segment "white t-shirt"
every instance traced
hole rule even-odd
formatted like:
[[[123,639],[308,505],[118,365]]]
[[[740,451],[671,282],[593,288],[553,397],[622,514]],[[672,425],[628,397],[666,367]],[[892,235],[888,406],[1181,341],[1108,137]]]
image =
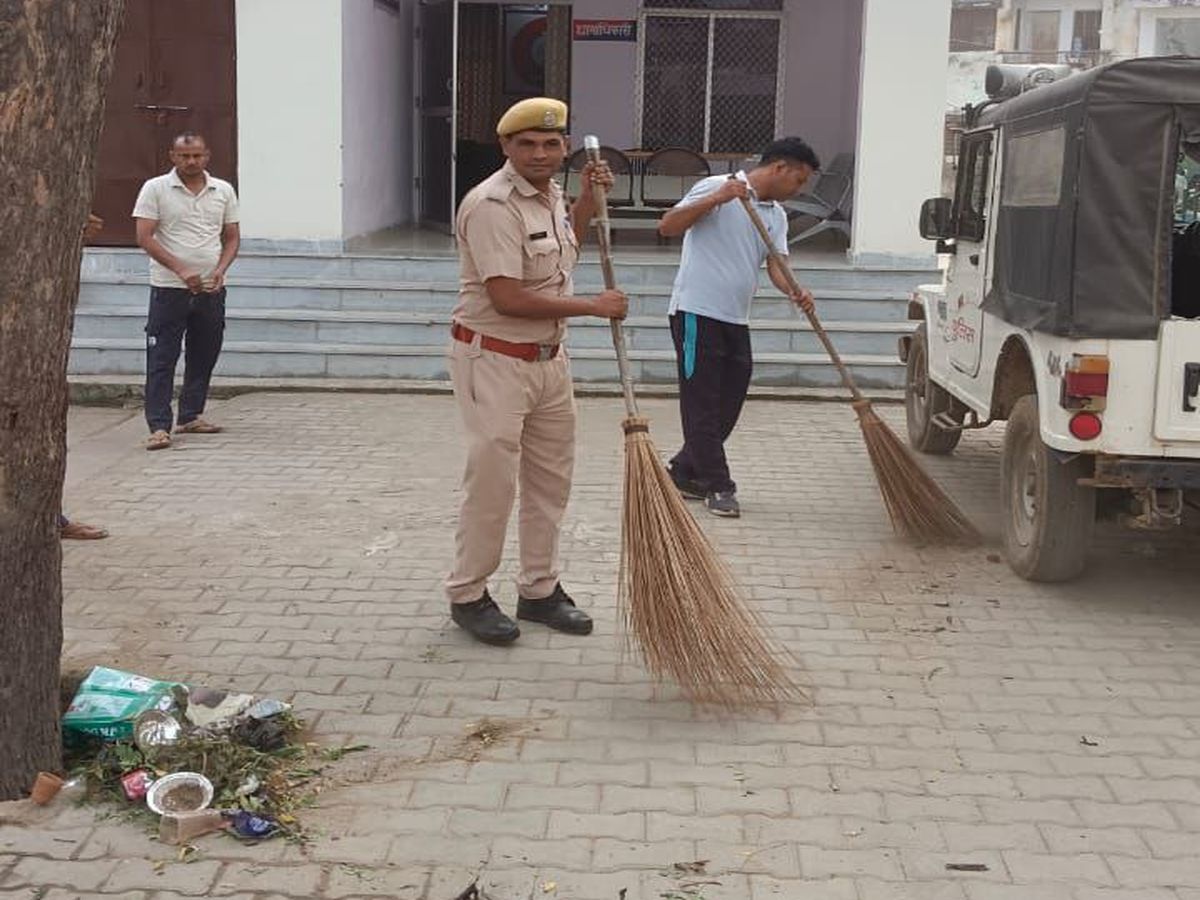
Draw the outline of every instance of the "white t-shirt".
[[[155,236],[164,248],[183,263],[202,275],[211,272],[219,262],[221,251],[221,235],[224,225],[239,222],[238,200],[232,185],[205,172],[205,184],[198,194],[193,194],[183,183],[176,170],[172,169],[169,173],[147,180],[139,193],[132,214],[136,218],[143,218],[158,221]],[[163,265],[150,259],[150,284],[157,287],[186,287],[185,282]]]
[[[672,291],[669,313],[689,312],[734,324],[748,325],[751,301],[757,288],[759,271],[768,258],[768,250],[740,202],[734,200],[718,206],[689,228],[684,234],[681,261]],[[777,250],[786,256],[788,252],[786,211],[775,201],[759,201],[751,189],[751,202],[765,223]],[[718,175],[698,181],[675,208],[687,206],[713,194],[728,180],[728,176]],[[745,173],[740,171],[735,176],[747,182]]]

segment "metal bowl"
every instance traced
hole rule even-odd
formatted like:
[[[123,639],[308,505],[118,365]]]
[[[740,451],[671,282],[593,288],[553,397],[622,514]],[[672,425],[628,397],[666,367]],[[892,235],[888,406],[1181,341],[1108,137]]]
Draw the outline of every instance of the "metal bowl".
[[[212,783],[204,776],[198,773],[180,772],[168,775],[153,782],[146,795],[146,803],[150,810],[160,815],[168,814],[172,815],[198,811],[207,808],[213,800],[214,790]],[[185,799],[192,802],[181,802]]]

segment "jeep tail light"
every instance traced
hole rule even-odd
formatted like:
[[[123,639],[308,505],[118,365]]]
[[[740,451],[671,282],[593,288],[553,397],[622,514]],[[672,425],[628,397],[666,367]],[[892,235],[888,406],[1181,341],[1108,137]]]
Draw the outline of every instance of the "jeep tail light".
[[[1102,422],[1099,416],[1091,412],[1079,412],[1072,417],[1069,424],[1071,434],[1080,441],[1090,441],[1096,439],[1102,433]]]
[[[1077,354],[1066,364],[1062,380],[1062,395],[1060,401],[1061,406],[1066,409],[1087,410],[1097,412],[1105,409],[1109,380],[1109,360],[1106,356]]]

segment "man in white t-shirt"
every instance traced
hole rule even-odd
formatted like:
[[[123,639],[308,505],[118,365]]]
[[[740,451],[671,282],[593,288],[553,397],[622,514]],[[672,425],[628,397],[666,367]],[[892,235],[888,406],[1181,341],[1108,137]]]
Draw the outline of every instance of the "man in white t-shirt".
[[[658,230],[665,237],[684,235],[681,262],[673,287],[669,312],[678,365],[681,418],[685,444],[671,461],[671,476],[685,497],[704,500],[711,514],[736,518],[741,512],[723,446],[736,424],[748,390],[752,369],[749,311],[764,260],[773,285],[803,308],[812,309],[812,294],[806,290],[794,293],[739,200],[747,197],[769,229],[776,250],[787,255],[787,216],[779,202],[797,194],[820,164],[815,152],[801,139],[788,136],[766,146],[757,165],[748,172],[702,179],[660,222]]]
[[[146,446],[150,451],[170,447],[173,416],[171,405],[175,368],[186,335],[184,382],[180,396],[176,433],[218,433],[221,428],[202,419],[212,374],[222,346],[225,315],[225,274],[238,253],[240,242],[238,200],[230,183],[213,177],[205,170],[211,156],[203,136],[187,131],[174,139],[170,154],[173,170],[144,183],[133,209],[138,244],[150,257],[150,304],[146,329],[147,341],[145,412],[151,434]]]

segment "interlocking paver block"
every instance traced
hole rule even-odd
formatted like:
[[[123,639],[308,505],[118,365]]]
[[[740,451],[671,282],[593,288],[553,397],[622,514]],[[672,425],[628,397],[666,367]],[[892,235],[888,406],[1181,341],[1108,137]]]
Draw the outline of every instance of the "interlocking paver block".
[[[165,865],[155,866],[149,859],[121,859],[113,868],[103,887],[106,892],[116,892],[133,889],[168,890],[191,896],[203,896],[211,893],[223,864],[215,860],[202,860],[190,863],[169,862]]]
[[[513,648],[474,645],[450,623],[440,585],[450,559],[464,453],[455,404],[446,396],[253,393],[213,405],[227,432],[186,440],[190,452],[148,457],[137,445],[144,429],[133,411],[74,411],[112,424],[72,435],[70,459],[86,460],[97,434],[128,447],[66,484],[67,509],[110,528],[109,541],[64,545],[65,663],[94,662],[293,700],[318,741],[372,745],[334,766],[311,819],[324,830],[305,851],[279,841],[255,846],[206,837],[199,862],[153,867],[172,853],[121,824],[53,816],[36,831],[0,819],[0,890],[21,892],[34,876],[51,889],[165,900],[197,895],[445,900],[482,873],[481,885],[502,900],[557,896],[581,900],[649,900],[679,886],[662,867],[711,856],[706,900],[1200,900],[1193,849],[1200,837],[1200,673],[1197,527],[1150,536],[1101,525],[1084,581],[1051,587],[1023,582],[994,561],[1000,429],[967,433],[953,456],[922,460],[992,541],[982,549],[911,548],[891,535],[853,414],[840,404],[749,403],[728,446],[746,514],[737,522],[699,518],[772,635],[794,654],[814,703],[722,715],[688,705],[673,684],[658,684],[621,645],[616,597],[623,456],[619,399],[581,399],[576,487],[563,530],[564,581],[597,621],[596,635],[578,639],[530,626]],[[680,440],[675,402],[646,400],[657,442],[667,453]],[[492,590],[506,610],[515,602],[516,527]],[[286,422],[287,447],[261,443],[259,434]],[[986,862],[985,872],[947,872],[946,862]],[[882,404],[880,414],[902,430],[902,410]]]

